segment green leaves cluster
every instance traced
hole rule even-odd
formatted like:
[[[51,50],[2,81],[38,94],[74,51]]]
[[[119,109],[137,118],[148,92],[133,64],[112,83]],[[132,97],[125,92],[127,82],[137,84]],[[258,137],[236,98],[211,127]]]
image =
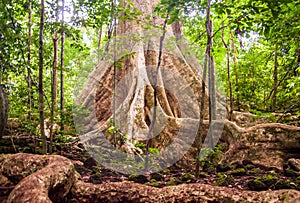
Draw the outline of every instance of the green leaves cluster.
[[[297,112],[300,105],[299,102],[299,84],[300,48],[299,44],[300,40],[299,29],[300,31],[300,10],[299,1],[293,0],[278,0],[274,1],[262,0],[255,1],[247,0],[235,1],[237,0],[224,0],[220,1],[214,1],[212,5],[212,16],[214,31],[214,39],[213,54],[215,58],[217,71],[219,77],[223,82],[219,83],[219,87],[224,86],[227,94],[229,94],[227,76],[227,70],[226,51],[230,51],[230,62],[231,80],[233,87],[233,94],[236,104],[245,110],[255,109],[269,111],[272,104],[272,98],[276,93],[277,101],[276,109],[279,111],[284,111],[293,105],[292,112]],[[205,7],[205,2],[200,1],[196,10],[192,9],[195,14],[188,13],[183,13],[184,24],[184,33],[197,57],[202,61],[206,42],[205,19],[205,14],[203,10]],[[278,68],[277,79],[278,90],[274,94],[274,57],[275,51],[277,52]],[[224,24],[224,37],[225,41],[230,48],[226,50],[222,41],[222,24]]]

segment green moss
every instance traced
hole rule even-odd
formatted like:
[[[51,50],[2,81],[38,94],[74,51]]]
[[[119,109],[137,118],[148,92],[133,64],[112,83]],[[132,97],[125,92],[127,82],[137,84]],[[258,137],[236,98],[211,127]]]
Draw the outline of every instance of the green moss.
[[[150,181],[150,186],[157,187],[159,187],[160,186],[158,182],[156,181],[158,180],[152,179]]]
[[[247,184],[249,188],[249,189],[257,191],[265,190],[269,188],[263,183],[263,182],[258,179],[254,179],[254,180],[249,181]]]
[[[288,168],[287,170],[286,168],[284,172],[285,176],[291,177],[295,177],[300,176],[300,172],[298,172],[292,169]]]
[[[252,190],[258,190],[256,191],[265,190],[271,188],[278,180],[278,179],[275,175],[270,174],[260,177],[257,178],[253,180],[248,182],[248,187]]]
[[[169,169],[165,169],[164,168],[163,173],[168,174],[170,173],[170,170]]]
[[[217,182],[212,185],[217,186],[226,186],[231,184],[234,183],[234,180],[232,176],[230,175],[219,173],[217,173],[217,178],[218,176]]]
[[[248,171],[249,174],[255,174],[253,175],[264,173],[262,172],[264,171],[259,168],[254,168]]]
[[[128,180],[130,181],[134,181],[135,182],[144,184],[144,183],[148,182],[148,180],[146,176],[142,175],[139,175],[133,174],[129,176]]]
[[[267,175],[266,175],[260,178],[260,179],[265,185],[269,187],[277,182],[278,178],[274,175],[269,174]]]
[[[242,176],[247,174],[247,170],[244,168],[240,168],[236,169],[232,171],[231,171],[228,173],[229,175]]]
[[[279,181],[278,180],[274,186],[275,189],[296,189],[296,188],[295,184],[291,183],[290,181],[280,180]]]
[[[159,173],[154,173],[152,174],[151,175],[151,179],[153,179],[157,181],[163,181],[164,179],[163,175]]]
[[[174,186],[179,184],[180,182],[176,180],[176,178],[175,177],[171,177],[169,181],[167,183],[166,181],[166,186]]]
[[[255,166],[251,164],[247,164],[246,167],[246,169],[251,170],[255,168]]]
[[[194,175],[190,174],[187,173],[187,174],[182,175],[180,179],[182,180],[180,181],[189,182],[190,182],[193,177],[194,179]]]
[[[209,175],[208,174],[204,172],[200,172],[199,174],[199,178],[205,178]]]

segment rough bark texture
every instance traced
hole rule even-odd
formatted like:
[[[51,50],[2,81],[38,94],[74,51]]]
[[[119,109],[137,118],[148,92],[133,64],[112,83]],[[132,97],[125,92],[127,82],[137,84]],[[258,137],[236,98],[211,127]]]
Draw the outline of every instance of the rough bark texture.
[[[45,156],[29,154],[17,154],[8,156],[1,159],[1,163],[0,172],[2,177],[6,177],[7,179],[18,183],[14,189],[10,194],[7,202],[17,202],[15,203],[24,202],[61,202],[68,193],[78,177],[73,164],[66,158],[54,155],[49,156]]]
[[[80,181],[71,161],[61,156],[51,155],[46,156],[20,153],[13,155],[0,155],[0,161],[1,165],[0,169],[1,185],[3,185],[3,181],[6,177],[6,181],[11,180],[20,181],[10,194],[7,202],[32,202],[36,203],[45,202],[78,202],[82,203],[86,202],[90,203],[93,202],[234,202],[288,202],[292,203],[300,201],[300,192],[295,190],[283,190],[258,192],[237,190],[232,188],[218,187],[202,184],[185,184],[161,188],[156,188],[131,182],[105,183],[97,185],[90,184]]]
[[[300,142],[299,144],[300,134],[300,127],[287,125],[279,123],[270,123],[258,124],[251,126],[240,127],[234,122],[225,119],[225,131],[230,132],[225,139],[229,144],[229,148],[223,158],[222,162],[228,164],[230,163],[247,159],[252,161],[255,163],[277,168],[282,169],[284,163],[290,158],[299,158]],[[237,114],[236,112],[232,115],[236,121],[241,118],[246,119],[242,122],[249,123],[253,123],[255,119],[252,117],[255,115]]]
[[[295,190],[289,190],[267,191],[262,192],[244,191],[222,187],[215,187],[203,184],[185,184],[161,188],[156,188],[135,183],[130,182],[114,183],[110,183],[98,185],[93,185],[80,182],[78,182],[72,190],[73,196],[72,202],[146,202],[222,202],[276,202],[288,202],[293,203],[300,200],[300,192]]]
[[[152,118],[154,99],[153,101],[155,68],[157,67],[159,46],[160,38],[162,34],[162,30],[157,29],[143,30],[142,25],[135,22],[120,21],[117,32],[119,36],[124,36],[117,39],[117,63],[118,67],[117,71],[116,112],[116,124],[124,134],[128,134],[128,140],[133,142],[146,140]],[[190,126],[195,125],[195,132],[188,132],[195,135],[191,143],[195,139],[200,112],[199,110],[201,98],[202,76],[201,66],[193,56],[189,53],[185,42],[182,37],[180,22],[175,22],[174,24],[167,26],[167,31],[164,42],[161,64],[161,70],[158,74],[158,89],[157,99],[158,103],[156,124],[154,127],[154,133],[155,137],[151,140],[151,147],[155,147],[161,149],[165,148],[180,129],[186,129]],[[91,112],[84,114],[78,113],[76,118],[77,130],[84,134],[96,130],[105,133],[110,124],[108,120],[112,119],[113,111],[113,93],[114,88],[113,53],[110,52],[92,73],[76,98],[75,103],[82,109],[87,109]],[[143,22],[147,21],[146,16],[151,15],[151,24],[162,27],[163,19],[157,17],[152,15],[154,7],[158,1],[133,1],[136,7],[144,13],[140,20]],[[206,89],[205,100],[206,106],[208,106],[208,94]],[[208,110],[206,107],[204,114],[205,119],[208,119]],[[222,108],[218,102],[218,109]],[[190,97],[181,96],[185,94]],[[220,111],[225,112],[225,108]],[[176,137],[181,139],[181,135]],[[226,113],[220,113],[221,116]]]

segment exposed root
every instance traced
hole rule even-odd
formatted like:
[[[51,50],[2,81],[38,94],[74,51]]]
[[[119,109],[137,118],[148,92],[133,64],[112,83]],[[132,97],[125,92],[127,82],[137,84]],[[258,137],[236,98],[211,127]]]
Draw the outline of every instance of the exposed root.
[[[300,131],[300,127],[288,125],[280,123],[272,123],[258,124],[254,126],[246,128],[243,128],[239,126],[235,123],[231,121],[227,120],[225,120],[225,122],[223,121],[228,128],[230,126],[232,128],[233,128],[240,133],[248,133],[259,129],[266,128],[279,128],[284,130],[293,131]]]
[[[11,177],[15,174],[26,174],[36,167],[37,171],[26,177],[18,183],[9,196],[8,202],[63,202],[78,202],[82,203],[87,202],[221,202],[228,201],[267,202],[278,202],[284,200],[284,202],[297,202],[300,198],[300,192],[295,190],[288,190],[266,191],[261,192],[245,191],[230,188],[218,187],[202,184],[185,184],[161,188],[156,188],[127,181],[115,183],[106,183],[98,185],[91,184],[80,181],[71,161],[63,157],[54,155],[48,156],[25,154],[17,154],[9,156],[4,156],[2,160],[1,173]],[[12,164],[16,164],[16,167],[12,167]],[[15,163],[10,162],[15,160]]]
[[[61,156],[53,155],[45,156],[21,153],[10,156],[3,160],[1,166],[1,174],[9,178],[19,177],[20,179],[25,176],[17,185],[10,194],[7,201],[8,203],[33,202],[46,202],[44,203],[58,202],[62,201],[64,197],[68,194],[71,188],[77,179],[77,175],[74,166],[70,160]]]

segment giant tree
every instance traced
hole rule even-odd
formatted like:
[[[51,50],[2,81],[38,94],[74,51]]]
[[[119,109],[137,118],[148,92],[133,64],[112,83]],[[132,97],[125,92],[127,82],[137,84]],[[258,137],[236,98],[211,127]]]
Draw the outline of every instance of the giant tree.
[[[149,170],[156,170],[160,167],[164,167],[180,159],[188,150],[194,142],[198,129],[199,122],[202,82],[202,68],[187,48],[187,44],[183,38],[180,21],[175,17],[179,15],[179,10],[169,8],[175,8],[184,3],[180,1],[161,2],[160,8],[167,8],[159,11],[160,15],[154,12],[158,1],[137,1],[130,3],[122,1],[118,6],[119,16],[117,28],[116,51],[110,50],[98,66],[91,74],[84,86],[79,92],[75,101],[77,105],[75,109],[77,129],[82,135],[83,142],[89,150],[93,150],[95,158],[109,167],[116,167],[124,173],[124,168],[119,168],[118,164],[106,158],[100,153],[110,151],[116,151],[120,146],[122,150],[133,154],[138,153],[135,145],[139,143],[148,143],[150,147],[159,149],[159,153],[151,156]],[[116,135],[118,141],[116,150],[105,138],[107,137],[112,143]],[[221,104],[217,101],[217,107],[223,112],[217,117],[221,119],[225,112]],[[171,17],[167,22],[165,35],[162,28],[168,13]],[[154,124],[153,135],[148,139],[149,131]],[[203,113],[205,119],[209,118],[207,107]],[[204,102],[208,103],[207,89],[205,89]],[[144,160],[144,156],[136,155],[134,159]],[[116,159],[125,156],[120,152]],[[156,90],[157,101],[154,101],[154,94]],[[135,14],[135,19],[130,21],[130,17]],[[156,115],[153,119],[153,110],[156,109]],[[208,146],[208,139],[203,142]],[[160,57],[159,51],[163,47]],[[114,64],[118,67],[115,71]],[[157,67],[161,67],[157,73]],[[116,81],[113,80],[116,73]],[[114,110],[114,103],[117,103]],[[215,136],[215,140],[219,137]]]

